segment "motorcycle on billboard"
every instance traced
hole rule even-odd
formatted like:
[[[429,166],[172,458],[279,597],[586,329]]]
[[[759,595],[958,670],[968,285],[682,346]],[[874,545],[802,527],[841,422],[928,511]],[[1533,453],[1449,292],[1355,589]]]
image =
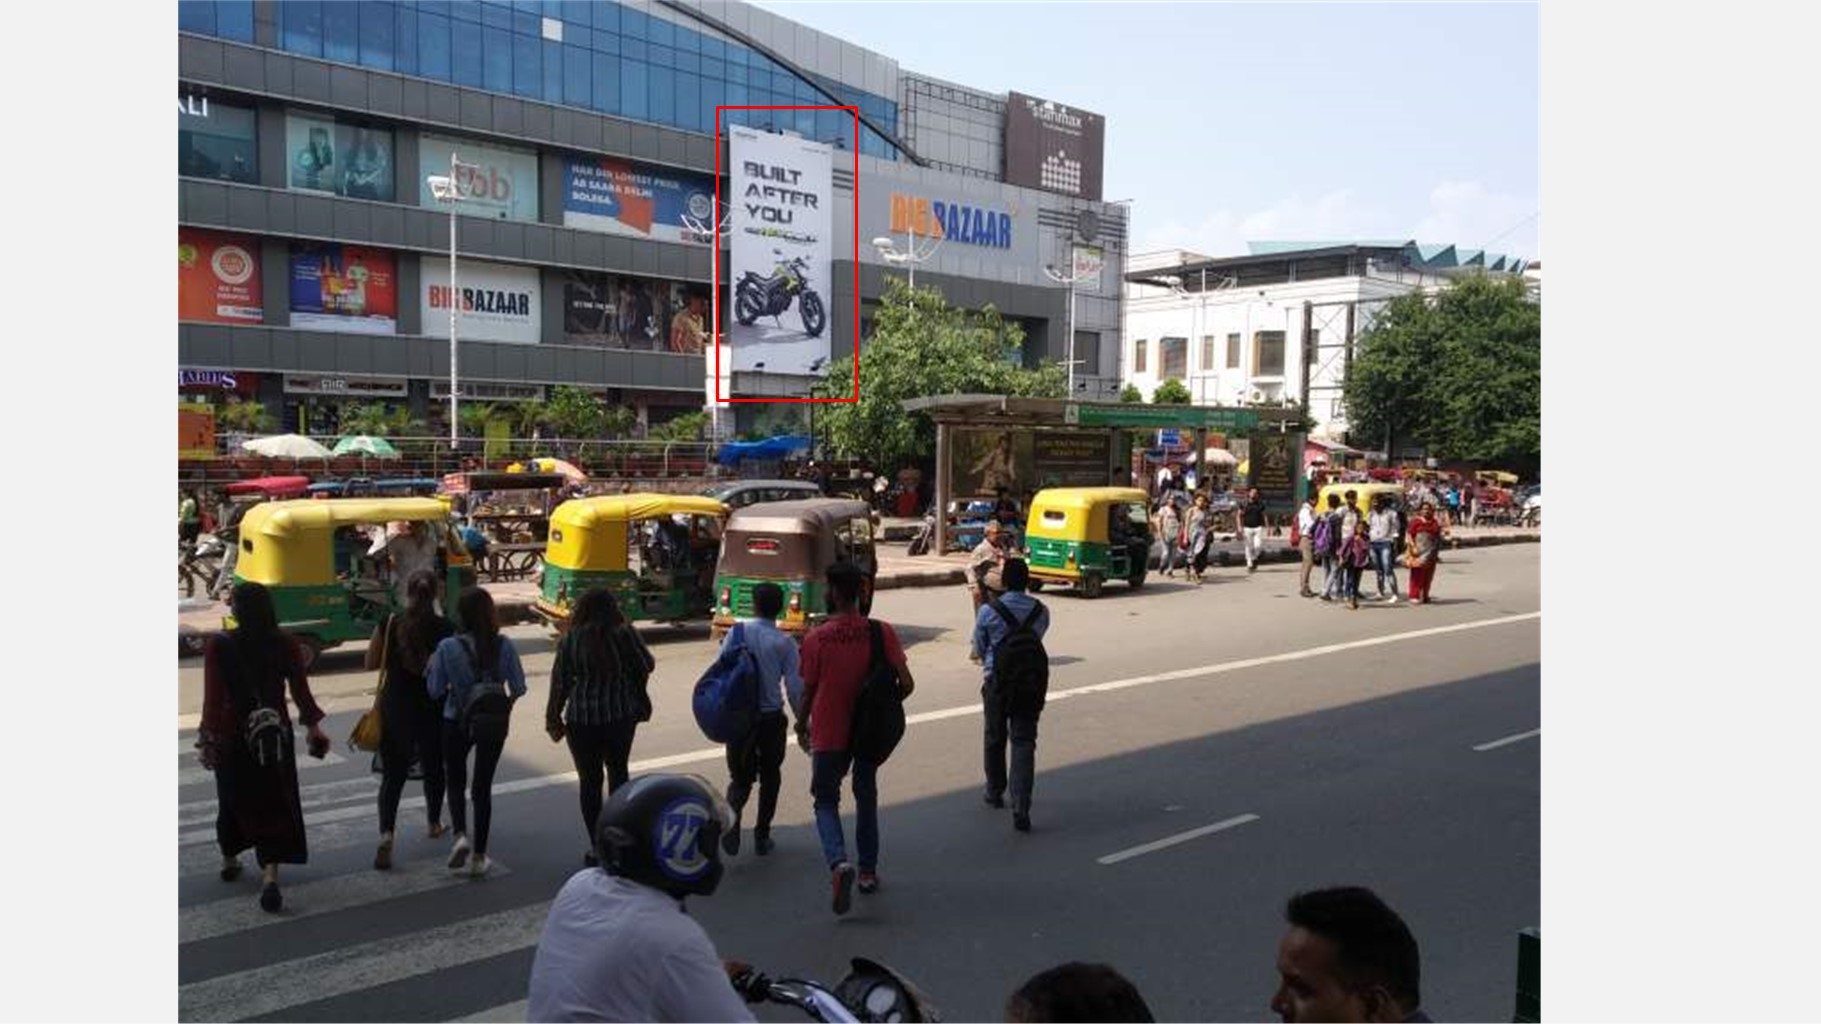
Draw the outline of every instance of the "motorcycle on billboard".
[[[742,326],[750,326],[763,315],[778,318],[788,311],[793,301],[797,302],[804,333],[813,338],[819,336],[826,325],[826,311],[822,298],[809,283],[809,266],[806,257],[785,258],[781,250],[773,249],[773,255],[778,260],[770,276],[761,278],[756,271],[747,270],[735,285],[735,311],[737,322]]]

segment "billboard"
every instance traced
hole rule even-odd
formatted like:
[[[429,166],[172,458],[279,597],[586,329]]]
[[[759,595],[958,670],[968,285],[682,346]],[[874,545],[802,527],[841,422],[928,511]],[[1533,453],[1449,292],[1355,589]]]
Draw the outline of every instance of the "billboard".
[[[1035,490],[1036,471],[1034,465],[1033,434],[1026,430],[956,429],[950,431],[950,469],[951,493],[955,499],[994,498],[1001,487],[1016,498]]]
[[[179,175],[258,184],[256,113],[252,108],[223,103],[206,95],[179,89]]]
[[[340,122],[330,117],[293,113],[286,114],[286,138],[289,187],[294,190],[317,192],[352,198],[391,202],[395,197],[394,142],[390,131]]]
[[[946,186],[912,183],[861,170],[857,191],[859,240],[888,236],[902,249],[908,236],[914,236],[918,252],[934,251],[934,259],[918,268],[941,271],[964,260],[984,266],[1030,270],[1040,264],[1038,204],[1017,197],[995,183],[963,182]],[[881,261],[870,246],[863,246],[861,256],[870,262]]]
[[[831,292],[832,242],[832,146],[734,125],[730,130],[731,280],[728,338],[733,354],[733,370],[774,374],[821,375],[830,353],[828,303]]]
[[[711,246],[715,224],[714,182],[710,177],[666,170],[608,157],[570,155],[565,159],[563,226],[657,240]],[[685,225],[685,217],[709,230],[705,234]]]
[[[1111,436],[1104,433],[1037,432],[1033,438],[1033,464],[1036,488],[1090,486],[1107,486],[1111,478]]]
[[[537,222],[539,215],[538,186],[538,159],[535,152],[486,146],[466,139],[422,133],[419,140],[419,206],[439,207],[426,179],[432,175],[449,176],[452,152],[466,168],[457,175],[456,185],[461,196],[459,211],[463,215],[531,222]]]
[[[263,291],[258,254],[260,245],[253,237],[179,227],[179,320],[257,324],[263,322]]]
[[[1101,200],[1105,128],[1103,116],[1012,91],[1007,99],[1005,139],[1005,180],[1009,183],[1096,201]]]
[[[1248,456],[1249,486],[1258,488],[1261,497],[1273,513],[1284,514],[1293,512],[1299,504],[1298,490],[1304,481],[1301,458],[1306,436],[1300,433],[1258,432],[1249,435]]]
[[[460,296],[457,330],[458,338],[534,345],[540,340],[541,322],[538,269],[463,259],[457,265],[457,286]],[[424,257],[421,261],[421,308],[423,329],[429,333],[442,333],[450,313],[449,266],[447,258]]]
[[[564,272],[564,336],[568,343],[643,351],[671,351],[699,354],[706,350],[706,289],[673,282],[584,271]]]
[[[293,242],[290,247],[290,325],[298,328],[374,334],[395,334],[398,305],[396,263],[392,252],[367,247],[335,244]]]

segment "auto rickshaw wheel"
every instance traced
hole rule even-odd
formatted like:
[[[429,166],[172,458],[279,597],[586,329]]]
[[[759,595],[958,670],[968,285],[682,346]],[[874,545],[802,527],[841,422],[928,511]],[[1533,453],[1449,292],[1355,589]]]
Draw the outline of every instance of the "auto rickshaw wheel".
[[[1099,597],[1102,591],[1104,580],[1102,574],[1095,572],[1084,572],[1079,585],[1082,595],[1086,598],[1091,599]]]
[[[296,637],[301,653],[302,668],[306,673],[310,671],[327,645],[318,636],[306,634]]]

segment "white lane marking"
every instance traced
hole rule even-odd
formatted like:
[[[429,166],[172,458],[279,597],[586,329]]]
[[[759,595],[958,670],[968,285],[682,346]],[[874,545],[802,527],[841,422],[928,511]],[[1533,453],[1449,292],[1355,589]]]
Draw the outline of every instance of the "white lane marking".
[[[536,945],[548,911],[548,901],[399,936],[393,936],[180,986],[179,1019],[186,1021],[220,1021],[248,1019],[343,994],[352,993],[529,948]]]
[[[379,778],[369,775],[361,777],[314,784],[299,787],[300,807],[307,812],[316,809],[357,800],[375,801],[379,790]],[[179,804],[179,828],[214,822],[219,805],[213,798]],[[305,759],[300,757],[298,767],[301,772]]]
[[[196,762],[196,751],[191,747],[183,752],[182,757],[187,763],[180,765],[178,780],[179,787],[213,782],[213,773]],[[312,770],[332,765],[346,763],[346,758],[331,750],[320,760],[304,756],[297,758],[297,767],[300,772]]]
[[[470,876],[450,871],[440,853],[435,858],[398,863],[392,871],[383,872],[368,868],[361,872],[284,886],[285,912],[273,915],[260,909],[250,892],[180,910],[179,943],[184,944],[335,912],[423,892],[472,883]],[[508,867],[494,859],[488,877],[510,874]]]
[[[1255,658],[1232,661],[1095,684],[1049,693],[1048,702],[1168,682],[1226,673],[1266,665],[1296,661],[1363,648],[1464,631],[1540,619],[1541,611],[1386,635]],[[712,747],[632,763],[628,770],[637,773],[724,759],[724,747]],[[495,796],[574,783],[578,776],[574,771],[528,778],[494,786]],[[377,813],[373,806],[332,808],[306,815],[306,825],[347,820]],[[907,725],[981,714],[977,702],[908,716]],[[180,845],[214,842],[214,829],[210,827],[180,833]],[[423,808],[421,796],[401,802],[401,808]]]
[[[456,1022],[524,1022],[528,1017],[528,1000],[521,1000],[517,1002],[496,1007],[467,1016],[456,1018]]]
[[[1098,858],[1097,863],[1109,866],[1130,859],[1255,821],[1260,820],[1258,815],[1248,813],[1205,826],[1183,832]]]
[[[1471,748],[1474,752],[1482,752],[1487,751],[1535,737],[1540,735],[1541,730],[1538,728],[1530,731],[1506,737],[1483,744],[1477,745]]]

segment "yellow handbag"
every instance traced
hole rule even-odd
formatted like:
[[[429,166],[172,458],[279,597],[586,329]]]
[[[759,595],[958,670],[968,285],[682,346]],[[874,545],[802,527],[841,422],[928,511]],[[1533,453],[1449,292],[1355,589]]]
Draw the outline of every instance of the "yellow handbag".
[[[382,625],[380,656],[381,665],[373,704],[358,720],[347,741],[353,749],[369,753],[378,751],[381,743],[382,731],[381,703],[387,679],[388,665],[386,654],[392,622],[389,617]]]

